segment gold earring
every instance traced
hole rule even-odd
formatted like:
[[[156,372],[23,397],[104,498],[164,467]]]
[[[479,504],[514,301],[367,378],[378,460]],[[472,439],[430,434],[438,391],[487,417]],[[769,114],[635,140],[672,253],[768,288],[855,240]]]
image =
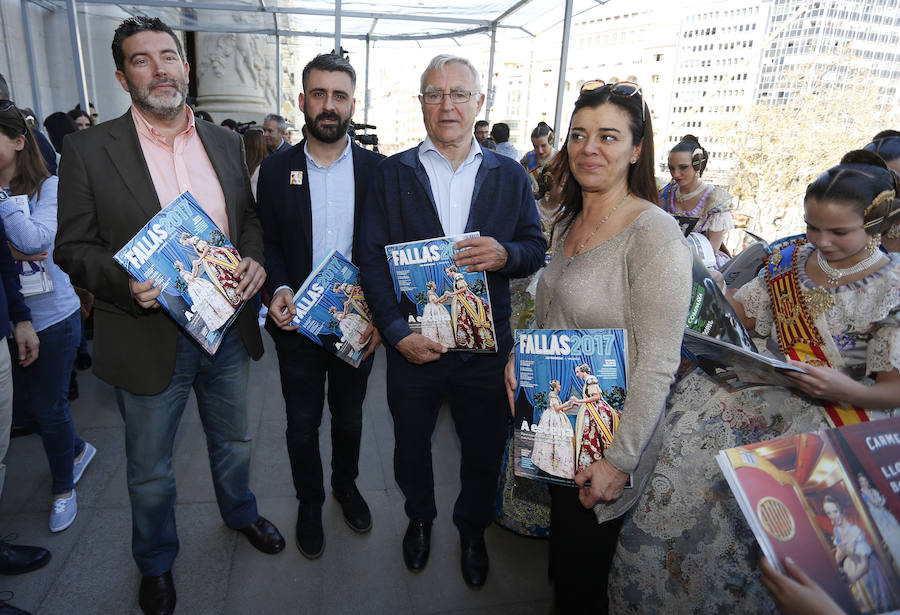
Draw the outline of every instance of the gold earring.
[[[874,254],[879,250],[881,243],[882,239],[882,235],[880,233],[876,233],[871,235],[867,241],[866,249],[869,254]]]

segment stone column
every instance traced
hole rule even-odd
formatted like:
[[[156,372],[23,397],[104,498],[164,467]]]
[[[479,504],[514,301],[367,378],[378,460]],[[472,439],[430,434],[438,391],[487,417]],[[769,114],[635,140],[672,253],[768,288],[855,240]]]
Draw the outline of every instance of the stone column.
[[[227,33],[222,34],[198,32],[196,36],[197,80],[197,108],[211,113],[217,124],[227,116],[239,122],[254,120],[260,126],[265,115],[276,111],[275,98],[274,51],[266,35],[258,35]]]

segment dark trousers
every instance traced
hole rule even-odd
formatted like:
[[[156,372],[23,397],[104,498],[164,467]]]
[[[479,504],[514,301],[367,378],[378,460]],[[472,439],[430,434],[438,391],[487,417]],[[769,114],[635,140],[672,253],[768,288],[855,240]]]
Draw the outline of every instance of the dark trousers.
[[[608,614],[608,578],[620,531],[625,520],[624,516],[599,524],[593,510],[584,508],[578,498],[578,488],[551,485],[550,575],[554,583],[554,604],[557,613],[589,613]]]
[[[280,373],[287,418],[286,441],[297,498],[304,504],[321,506],[325,498],[322,463],[320,454],[318,430],[321,423],[327,383],[328,406],[331,413],[332,465],[331,485],[334,490],[345,491],[353,488],[357,476],[362,423],[362,406],[365,398],[368,377],[374,360],[372,356],[355,368],[312,342],[303,339],[300,344],[293,343],[289,346],[276,342]]]
[[[423,365],[414,365],[405,360],[401,354],[389,347],[387,351],[387,397],[394,424],[395,445],[394,460],[395,478],[406,499],[405,510],[409,518],[432,520],[437,516],[432,466],[431,439],[440,407],[445,395],[449,393],[452,415],[461,447],[461,490],[454,508],[453,519],[462,537],[473,538],[481,536],[491,520],[493,502],[497,490],[501,459],[506,439],[509,411],[504,387],[503,372],[508,353],[469,355],[466,360],[459,353],[448,353],[437,361]]]

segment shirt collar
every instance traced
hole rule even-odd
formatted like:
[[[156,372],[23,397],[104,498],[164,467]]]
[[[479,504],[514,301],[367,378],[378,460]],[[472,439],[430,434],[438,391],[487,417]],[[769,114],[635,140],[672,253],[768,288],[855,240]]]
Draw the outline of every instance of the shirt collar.
[[[165,139],[161,132],[156,129],[137,108],[134,104],[131,107],[132,117],[138,131],[145,136],[164,143]],[[185,112],[188,120],[187,128],[177,136],[187,135],[195,130],[195,117],[189,105],[184,105]]]
[[[346,138],[347,140],[346,145],[340,156],[332,163],[331,167],[343,161],[352,154],[352,149],[350,137],[347,134]],[[308,139],[304,144],[304,152],[306,156],[308,164],[312,164],[317,167],[322,169],[329,168],[319,164],[310,154],[308,150]]]
[[[483,157],[482,149],[473,135],[471,139],[470,148],[466,158],[460,165],[460,167],[470,164],[473,161],[478,157]],[[449,161],[436,147],[430,137],[431,136],[427,136],[420,147],[420,155],[424,154],[428,152],[433,152],[445,160]]]

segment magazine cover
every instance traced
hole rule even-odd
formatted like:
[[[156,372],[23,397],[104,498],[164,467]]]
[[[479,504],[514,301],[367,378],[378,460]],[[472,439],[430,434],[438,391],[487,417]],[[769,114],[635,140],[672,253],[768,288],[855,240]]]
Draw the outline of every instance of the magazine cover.
[[[332,250],[313,271],[293,297],[293,302],[298,312],[291,323],[300,326],[297,331],[355,367],[359,365],[368,345],[363,335],[372,318],[370,309],[365,301],[359,281],[359,270],[339,252]]]
[[[695,254],[692,269],[692,289],[690,307],[686,322],[686,328],[710,337],[725,341],[733,345],[755,352],[755,345],[733,309],[699,258]]]
[[[481,352],[496,352],[496,336],[485,272],[468,272],[455,266],[453,257],[459,250],[454,249],[454,244],[465,239],[479,236],[478,231],[464,234],[384,246],[400,309],[414,333],[419,333],[453,350]]]
[[[698,333],[690,329],[686,329],[682,344],[685,351],[696,357],[706,359],[716,367],[732,371],[740,383],[749,384],[765,384],[788,387],[793,387],[795,383],[786,376],[784,372],[794,372],[803,373],[804,370],[777,359]]]
[[[233,275],[241,260],[239,253],[203,210],[189,192],[184,192],[152,218],[139,233],[114,255],[115,260],[133,277],[140,282],[153,278],[162,289],[157,301],[210,355],[216,352],[227,329],[236,318],[244,302],[235,294],[239,282]]]
[[[574,475],[601,457],[605,448],[612,442],[626,397],[627,342],[624,329],[546,330],[516,330],[515,361],[517,382],[514,429],[515,476],[572,486]]]
[[[900,440],[900,417],[850,425],[817,433],[799,434],[718,452],[717,460],[763,552],[773,564],[779,566],[788,555],[848,613],[900,613]]]

